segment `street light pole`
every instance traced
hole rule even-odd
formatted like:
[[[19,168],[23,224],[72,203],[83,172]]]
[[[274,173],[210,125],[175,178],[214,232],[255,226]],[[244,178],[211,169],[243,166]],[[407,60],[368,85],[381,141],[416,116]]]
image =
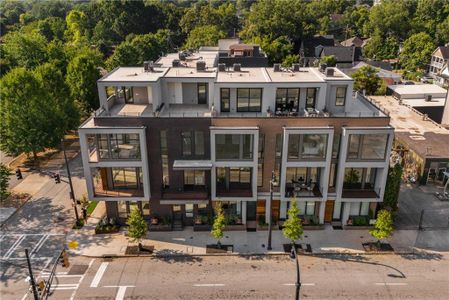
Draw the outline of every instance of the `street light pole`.
[[[63,151],[66,168],[67,172],[70,189],[70,198],[71,198],[73,202],[76,220],[77,222],[79,221],[79,217],[76,200],[75,201],[75,196],[73,187],[71,175],[68,160],[66,154],[64,143],[64,139],[61,139],[61,146]]]
[[[295,298],[297,300],[301,299],[300,298],[300,289],[301,285],[300,278],[300,270],[299,263],[297,255],[296,248],[294,244],[292,244],[291,256],[294,257],[296,264],[296,269],[297,273],[295,287],[296,287]]]
[[[25,249],[25,251],[27,262],[29,273],[30,284],[32,288],[32,290],[34,297],[35,300],[39,300],[39,296],[34,278],[32,271],[31,263],[30,261],[28,249]]]
[[[273,192],[273,187],[275,179],[275,174],[273,170],[272,172],[272,176],[270,182],[270,193],[269,212],[269,220],[268,226],[269,224],[268,233],[268,237],[267,250],[272,250],[272,210]]]

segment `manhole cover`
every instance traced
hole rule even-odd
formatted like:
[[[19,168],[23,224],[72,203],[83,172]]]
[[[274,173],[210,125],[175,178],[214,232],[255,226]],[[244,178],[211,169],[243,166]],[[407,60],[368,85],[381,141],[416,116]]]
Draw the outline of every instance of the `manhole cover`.
[[[88,267],[88,265],[73,265],[67,274],[68,275],[83,275],[86,271]]]

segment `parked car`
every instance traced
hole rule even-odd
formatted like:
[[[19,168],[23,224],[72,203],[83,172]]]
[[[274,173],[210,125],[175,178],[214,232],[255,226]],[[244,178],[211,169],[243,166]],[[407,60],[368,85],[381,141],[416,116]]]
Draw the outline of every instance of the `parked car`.
[[[420,81],[423,83],[432,83],[433,81],[433,79],[432,78],[427,76],[424,76],[420,78]]]

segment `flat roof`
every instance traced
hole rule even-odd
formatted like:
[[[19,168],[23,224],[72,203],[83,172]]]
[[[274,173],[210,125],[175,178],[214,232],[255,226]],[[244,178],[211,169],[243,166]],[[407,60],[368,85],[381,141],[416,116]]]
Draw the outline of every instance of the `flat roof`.
[[[324,82],[325,80],[316,73],[312,71],[312,68],[301,68],[299,72],[287,71],[275,72],[273,68],[266,68],[266,71],[270,77],[271,82]]]
[[[263,83],[270,82],[270,78],[266,72],[264,68],[241,68],[241,71],[239,72],[232,71],[218,72],[216,82],[221,83],[249,83],[247,82],[256,83]]]
[[[425,99],[421,98],[407,98],[402,100],[403,103],[414,107],[444,107],[446,99],[444,98],[432,98],[431,101],[426,101]]]
[[[180,61],[181,64],[187,67],[196,67],[196,61],[203,61],[206,63],[206,67],[210,68],[215,67],[218,60],[218,51],[200,51],[192,53],[189,57],[188,55],[185,60]],[[179,53],[170,53],[162,57],[157,60],[156,63],[164,67],[172,67],[173,60],[179,60]]]
[[[397,85],[389,85],[388,88],[401,95],[414,94],[443,94],[442,97],[445,97],[447,90],[437,85],[433,84],[419,84],[411,85],[399,84]]]
[[[430,158],[449,158],[449,130],[429,119],[424,121],[423,115],[405,105],[401,105],[393,96],[369,96],[373,101],[382,108],[390,113],[390,125],[395,128],[395,135],[401,142],[406,144],[411,149],[423,157]]]
[[[126,81],[133,82],[155,82],[165,75],[169,68],[154,68],[154,72],[145,72],[143,67],[119,67],[109,73],[99,80],[101,82],[128,82]]]
[[[180,78],[178,77],[187,78],[214,78],[216,77],[216,73],[215,68],[208,69],[204,71],[198,71],[197,72],[196,67],[171,67],[164,77],[169,77]]]

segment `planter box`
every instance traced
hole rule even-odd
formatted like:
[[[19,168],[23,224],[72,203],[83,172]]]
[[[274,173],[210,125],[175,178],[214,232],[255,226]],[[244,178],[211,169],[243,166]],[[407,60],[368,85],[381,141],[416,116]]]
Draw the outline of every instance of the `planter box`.
[[[159,224],[155,225],[151,224],[149,226],[149,231],[157,232],[172,231],[172,225],[170,224],[162,225],[164,224]]]
[[[212,225],[208,224],[194,224],[193,229],[195,232],[206,231],[211,231],[212,227]]]
[[[312,253],[312,249],[310,245],[311,244],[295,244],[296,251],[298,254],[311,253]],[[287,244],[283,244],[284,252],[287,253],[291,253],[292,245],[293,244],[289,243]]]
[[[268,225],[261,225],[257,224],[257,231],[268,231],[269,227]],[[277,231],[279,230],[279,226],[276,224],[272,224],[272,229],[273,231]]]
[[[306,230],[322,230],[324,229],[324,225],[320,225],[321,224],[317,225],[303,225],[303,229]]]
[[[377,243],[375,242],[369,242],[367,243],[362,243],[362,245],[366,252],[385,253],[394,252],[394,250],[389,243],[380,243],[380,248],[379,248]]]
[[[372,226],[361,226],[349,225],[345,225],[344,224],[343,229],[348,230],[369,230],[375,228]]]
[[[125,255],[145,255],[152,254],[154,250],[154,246],[142,245],[142,248],[139,252],[139,247],[136,245],[132,245],[134,246],[127,246],[125,251]]]
[[[224,229],[224,231],[245,231],[246,229],[246,225],[244,224],[238,224],[234,225],[226,225]]]
[[[120,227],[119,226],[115,226],[110,229],[101,228],[99,229],[100,228],[95,228],[95,234],[109,234],[118,233],[120,231]]]
[[[228,253],[228,252],[232,253],[233,251],[233,245],[223,245],[223,244],[219,246],[216,244],[212,244],[210,245],[206,245],[206,253]]]

